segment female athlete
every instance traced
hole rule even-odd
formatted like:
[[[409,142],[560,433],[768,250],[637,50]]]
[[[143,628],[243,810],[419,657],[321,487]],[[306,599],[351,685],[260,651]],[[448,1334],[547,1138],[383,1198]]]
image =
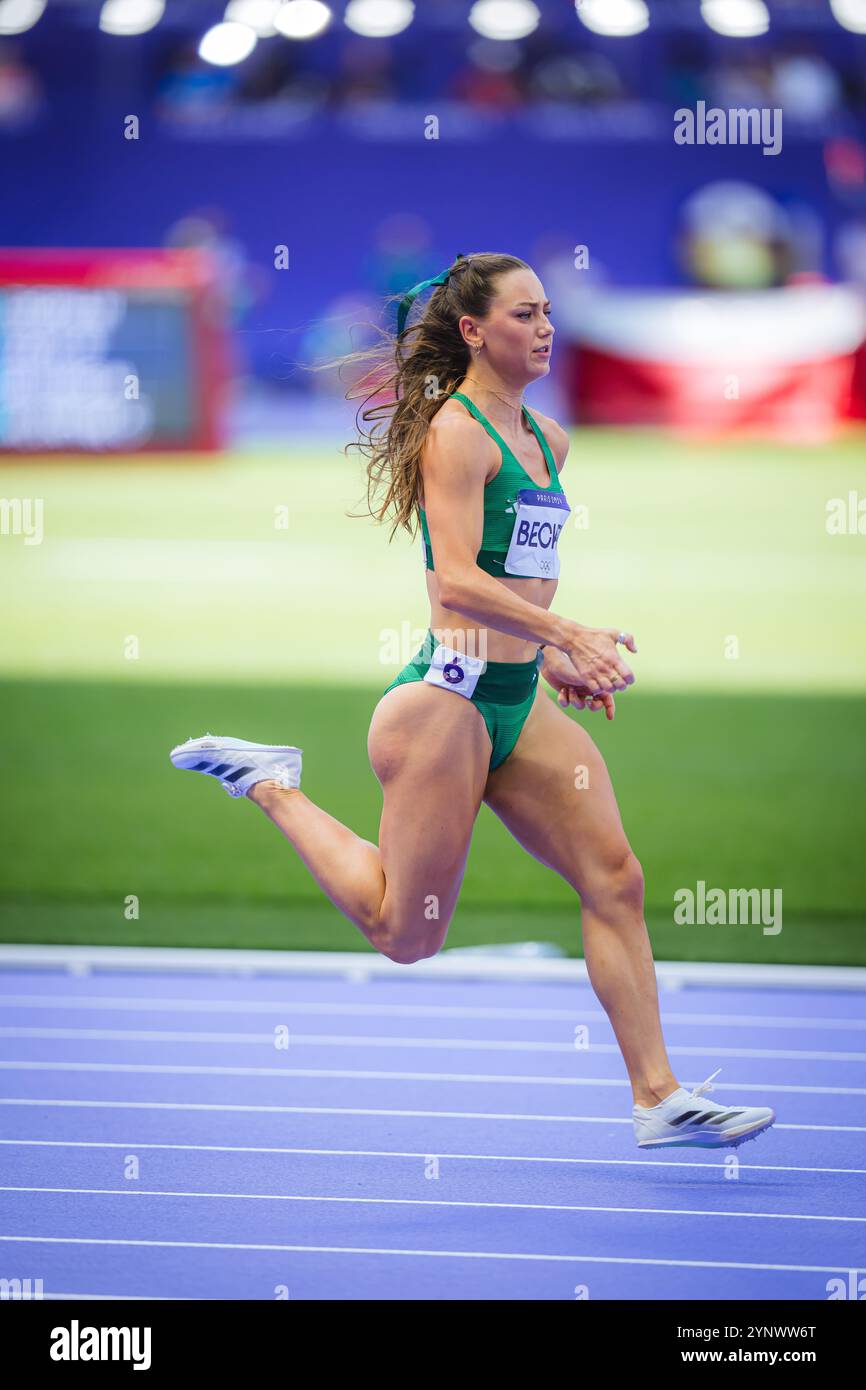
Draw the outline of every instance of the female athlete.
[[[369,431],[353,445],[368,456],[368,503],[383,482],[385,495],[374,515],[410,530],[420,521],[430,612],[429,631],[420,650],[383,693],[372,715],[367,752],[384,797],[378,845],[364,841],[300,791],[301,749],[206,734],[172,750],[173,765],[216,777],[233,796],[246,795],[279,827],[334,905],[388,958],[406,965],[437,954],[444,942],[462,882],[472,831],[483,801],[528,852],[564,878],[580,897],[584,951],[589,978],[617,1037],[632,1086],[634,1133],[639,1146],[733,1147],[765,1130],[776,1117],[771,1109],[725,1107],[702,1098],[712,1079],[687,1092],[672,1073],[661,1030],[654,965],[643,913],[644,876],[624,832],[606,765],[592,739],[566,708],[615,711],[615,696],[635,680],[618,647],[637,652],[632,633],[586,625],[552,611],[560,565],[557,542],[570,512],[560,480],[570,441],[562,426],[524,405],[525,389],[549,373],[554,331],[542,283],[527,262],[509,254],[460,255],[449,269],[411,289],[399,306],[397,339],[385,334],[391,371],[378,374],[367,399],[388,395],[362,418],[388,421],[384,432]],[[430,287],[434,291],[414,326],[404,327],[414,297]],[[541,692],[539,674],[558,698]]]

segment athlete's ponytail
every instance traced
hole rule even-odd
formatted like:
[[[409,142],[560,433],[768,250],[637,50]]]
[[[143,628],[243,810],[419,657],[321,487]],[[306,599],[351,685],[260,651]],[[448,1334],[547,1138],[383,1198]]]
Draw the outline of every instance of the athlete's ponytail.
[[[367,512],[379,521],[392,520],[391,539],[400,526],[414,533],[422,487],[420,462],[429,424],[450,393],[457,389],[469,370],[470,350],[458,327],[461,316],[486,317],[496,293],[496,279],[508,271],[529,268],[523,260],[507,254],[483,253],[458,257],[449,269],[405,294],[389,296],[385,303],[399,302],[397,334],[373,325],[380,338],[378,345],[317,366],[316,370],[366,361],[372,365],[345,393],[348,400],[363,398],[365,409],[359,408],[356,419],[359,437],[345,446],[344,454],[355,448],[367,458]],[[406,316],[416,297],[432,286],[433,292],[422,311],[405,327]]]

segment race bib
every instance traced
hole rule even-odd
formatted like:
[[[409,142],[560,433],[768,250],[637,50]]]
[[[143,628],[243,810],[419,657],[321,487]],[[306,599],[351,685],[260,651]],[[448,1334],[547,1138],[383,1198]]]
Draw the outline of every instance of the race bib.
[[[560,563],[556,542],[571,510],[563,493],[521,488],[515,502],[515,519],[510,543],[504,566],[505,574],[525,577],[556,578],[560,573]]]
[[[433,653],[431,664],[423,679],[428,682],[456,692],[470,699],[480,676],[487,663],[479,658],[467,655],[440,644]]]

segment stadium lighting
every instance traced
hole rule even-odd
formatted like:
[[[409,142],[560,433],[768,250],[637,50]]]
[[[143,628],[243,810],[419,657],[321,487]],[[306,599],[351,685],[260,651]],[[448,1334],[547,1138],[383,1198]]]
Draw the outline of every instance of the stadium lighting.
[[[224,21],[214,26],[203,35],[198,48],[199,56],[205,61],[216,66],[231,66],[244,60],[252,51],[258,41],[255,33],[249,26],[231,21]]]
[[[40,19],[45,8],[45,0],[0,0],[0,35],[10,35],[24,32],[32,27]]]
[[[229,0],[224,15],[224,21],[241,23],[252,29],[259,38],[273,37],[277,32],[273,22],[283,0]]]
[[[709,27],[719,34],[734,37],[754,37],[766,33],[769,28],[769,13],[763,0],[702,0],[701,7],[702,16]]]
[[[866,33],[866,0],[830,0],[831,10],[836,20],[843,28],[855,33]]]
[[[329,6],[318,0],[287,0],[278,12],[274,22],[277,31],[285,37],[292,39],[307,39],[317,36],[329,25],[333,16]]]
[[[603,35],[619,37],[625,37],[641,33],[648,27],[650,20],[648,8],[644,0],[575,0],[575,6],[578,17],[585,26],[593,32]]]
[[[539,10],[532,0],[476,0],[469,13],[469,23],[482,37],[495,40],[516,40],[527,36],[537,28],[540,18]]]
[[[115,35],[128,36],[140,34],[148,31],[157,25],[163,16],[165,8],[165,0],[104,0],[99,19],[99,28],[103,32]]]
[[[349,0],[344,17],[344,22],[348,28],[361,35],[373,37],[387,37],[401,32],[410,25],[414,17],[414,3],[410,0]]]

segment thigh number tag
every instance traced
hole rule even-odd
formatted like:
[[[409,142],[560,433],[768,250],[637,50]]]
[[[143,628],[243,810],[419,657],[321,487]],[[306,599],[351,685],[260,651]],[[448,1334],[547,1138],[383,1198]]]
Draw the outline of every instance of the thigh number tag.
[[[470,699],[480,676],[487,663],[479,658],[462,653],[440,644],[433,652],[431,664],[424,677],[425,681],[453,691]]]

